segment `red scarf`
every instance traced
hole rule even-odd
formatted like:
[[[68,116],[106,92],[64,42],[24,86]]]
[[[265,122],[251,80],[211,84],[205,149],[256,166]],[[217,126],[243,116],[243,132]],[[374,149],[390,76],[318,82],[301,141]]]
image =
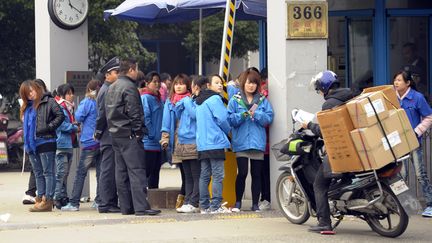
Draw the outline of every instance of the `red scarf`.
[[[141,88],[140,95],[148,94],[153,96],[157,98],[160,103],[161,101],[161,96],[159,92],[160,91],[153,91],[149,89],[146,87],[145,86],[142,90]]]
[[[175,93],[170,99],[172,104],[174,105],[179,101],[184,98],[189,96],[191,95],[187,90],[187,92],[183,94],[179,94]]]

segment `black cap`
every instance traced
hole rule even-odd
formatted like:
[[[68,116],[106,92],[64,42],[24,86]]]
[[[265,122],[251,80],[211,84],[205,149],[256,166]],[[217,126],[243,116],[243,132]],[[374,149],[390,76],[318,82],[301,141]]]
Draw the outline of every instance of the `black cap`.
[[[120,67],[120,59],[117,57],[115,57],[113,58],[107,62],[106,63],[100,70],[101,73],[104,74],[111,71],[117,69],[117,71]]]

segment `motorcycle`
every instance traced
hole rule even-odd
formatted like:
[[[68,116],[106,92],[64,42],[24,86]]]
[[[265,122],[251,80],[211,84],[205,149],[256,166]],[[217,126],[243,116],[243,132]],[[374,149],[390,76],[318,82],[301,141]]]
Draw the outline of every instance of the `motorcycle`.
[[[409,218],[397,195],[409,190],[399,174],[402,166],[402,161],[410,156],[406,156],[378,170],[367,171],[359,173],[348,173],[333,175],[328,195],[331,216],[336,220],[331,227],[335,229],[341,222],[344,216],[351,215],[363,220],[378,234],[387,237],[397,237],[404,233],[409,223]],[[311,216],[316,217],[316,206],[313,185],[316,173],[325,156],[324,141],[309,130],[302,128],[294,131],[296,122],[293,118],[293,133],[290,138],[282,142],[283,146],[278,147],[275,156],[284,157],[289,161],[278,169],[283,172],[277,180],[276,187],[277,202],[283,214],[292,224],[304,224]]]
[[[8,128],[9,122],[9,118],[7,114],[11,113],[12,104],[6,103],[0,114],[0,164],[7,164],[11,163],[11,160],[18,162],[23,160],[23,131],[21,127],[16,128],[12,129]],[[0,108],[3,101],[1,94],[0,96]]]

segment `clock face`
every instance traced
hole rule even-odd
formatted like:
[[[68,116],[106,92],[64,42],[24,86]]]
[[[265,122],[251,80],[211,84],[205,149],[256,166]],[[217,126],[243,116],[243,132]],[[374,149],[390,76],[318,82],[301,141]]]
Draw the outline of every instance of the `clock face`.
[[[75,28],[81,25],[85,20],[87,16],[88,10],[88,0],[49,0],[49,8],[51,17],[56,24],[63,28],[70,29]]]

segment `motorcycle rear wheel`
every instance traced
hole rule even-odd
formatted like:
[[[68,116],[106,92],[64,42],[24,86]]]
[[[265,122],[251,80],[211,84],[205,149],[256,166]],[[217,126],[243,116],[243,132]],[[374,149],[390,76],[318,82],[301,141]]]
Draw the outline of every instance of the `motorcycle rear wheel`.
[[[383,236],[388,237],[394,238],[399,236],[404,233],[408,225],[409,221],[408,215],[406,213],[395,194],[391,190],[389,187],[382,183],[383,194],[384,192],[382,203],[388,210],[388,214],[379,214],[373,215],[369,214],[365,215],[366,221],[373,231]],[[367,196],[368,200],[375,198],[379,196],[379,192],[378,188],[368,191]],[[396,224],[394,224],[396,219]]]
[[[279,177],[277,181],[276,187],[276,191],[277,201],[280,208],[283,214],[291,223],[296,224],[303,224],[309,219],[310,215],[309,211],[308,202],[305,196],[302,191],[293,178],[290,173],[284,171]],[[288,198],[291,191],[291,199]]]

